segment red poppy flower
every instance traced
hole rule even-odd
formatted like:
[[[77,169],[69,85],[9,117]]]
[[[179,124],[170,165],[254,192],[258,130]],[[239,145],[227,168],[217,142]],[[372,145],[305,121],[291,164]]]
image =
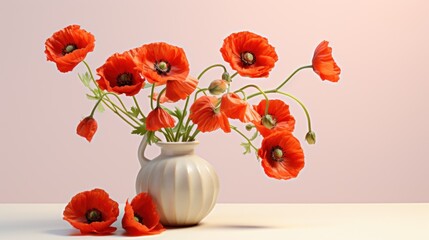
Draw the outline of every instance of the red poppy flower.
[[[300,171],[304,166],[304,154],[299,141],[288,131],[279,131],[274,133],[263,139],[261,148],[258,150],[258,154],[262,161],[262,165],[266,174],[270,177],[278,179],[283,179],[285,180],[297,177]]]
[[[255,108],[255,109],[262,117],[260,121],[255,121],[253,122],[258,131],[265,137],[269,135],[275,131],[286,130],[292,132],[294,129],[295,121],[294,117],[290,114],[289,110],[289,106],[281,100],[274,99],[269,101],[268,115],[265,115],[266,101],[264,98]]]
[[[259,113],[254,110],[252,106],[248,103],[240,98],[237,94],[233,93],[227,93],[229,94],[225,94],[222,96],[221,105],[221,111],[223,111],[229,119],[230,118],[234,119],[238,119],[242,122],[245,123],[253,121],[259,122],[261,121],[261,117]]]
[[[172,101],[165,96],[165,91],[164,91],[161,96],[160,99],[160,101],[158,101],[162,104],[163,103],[173,103],[173,101]],[[159,100],[158,99],[159,93],[155,92],[154,92],[152,96],[152,99],[155,101]]]
[[[218,99],[212,96],[202,96],[196,100],[193,104],[190,109],[190,114],[189,116],[193,123],[197,125],[198,130],[202,132],[210,132],[220,128],[227,133],[231,131],[229,123],[226,114],[216,107]]]
[[[278,58],[276,53],[274,47],[269,44],[267,39],[256,34],[247,31],[245,32],[240,32],[232,34],[225,39],[222,47],[220,50],[225,61],[229,62],[232,68],[238,72],[241,76],[256,77],[268,77],[270,72]]]
[[[164,231],[165,229],[160,222],[160,218],[155,204],[152,199],[148,193],[143,192],[139,194],[132,200],[131,204],[129,204],[127,199],[126,203],[124,216],[122,220],[122,227],[126,230],[129,235],[151,235],[158,234]]]
[[[198,79],[189,76],[184,80],[168,80],[166,86],[166,92],[165,96],[170,100],[174,102],[175,102],[181,99],[186,99],[196,88],[198,83]]]
[[[339,80],[339,76],[341,72],[340,68],[337,65],[332,56],[332,48],[328,46],[329,42],[327,41],[322,41],[317,47],[315,50],[314,55],[312,60],[313,70],[320,76],[322,80],[328,80],[333,82],[337,82]]]
[[[71,25],[59,31],[54,33],[51,37],[46,40],[45,45],[45,53],[47,57],[47,60],[55,62],[59,71],[62,72],[67,72],[73,70],[75,66],[85,59],[86,55],[90,52],[94,50],[94,44],[95,40],[94,36],[90,33],[82,29],[77,25]]]
[[[125,53],[121,54],[116,53],[107,59],[104,65],[97,69],[97,74],[101,77],[97,82],[99,86],[102,90],[106,90],[110,92],[114,92],[118,94],[125,94],[128,96],[132,96],[137,94],[141,89],[144,85],[144,80],[141,76],[139,71],[133,58],[129,53]]]
[[[97,130],[98,125],[96,121],[93,117],[92,117],[89,116],[80,121],[80,122],[77,127],[77,129],[76,131],[78,135],[83,137],[87,139],[88,142],[91,142],[92,139]]]
[[[162,128],[170,128],[174,127],[174,120],[170,114],[160,107],[157,107],[149,113],[146,119],[146,129],[150,131],[156,131]]]
[[[145,45],[137,49],[133,50],[133,54],[138,62],[139,68],[146,79],[151,83],[158,85],[163,85],[169,80],[175,80],[184,81],[189,73],[189,65],[185,53],[182,48],[176,47],[163,42],[153,43]]]
[[[110,225],[115,222],[119,213],[118,203],[109,198],[109,196],[103,189],[94,189],[92,190],[79,193],[73,197],[66,207],[63,213],[64,217],[63,219],[69,222],[74,227],[80,230],[82,234],[90,233],[107,234],[114,232],[116,228]]]

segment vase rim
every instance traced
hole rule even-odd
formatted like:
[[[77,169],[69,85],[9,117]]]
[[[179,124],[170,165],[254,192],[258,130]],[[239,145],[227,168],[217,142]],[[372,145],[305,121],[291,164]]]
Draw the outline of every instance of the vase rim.
[[[196,141],[188,142],[157,142],[156,145],[159,146],[177,145],[198,145],[199,143],[199,141],[195,140]]]

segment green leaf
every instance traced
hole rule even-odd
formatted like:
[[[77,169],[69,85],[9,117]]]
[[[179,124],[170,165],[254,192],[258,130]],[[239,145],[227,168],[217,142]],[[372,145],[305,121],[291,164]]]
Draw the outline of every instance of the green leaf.
[[[251,153],[251,147],[250,143],[246,142],[242,142],[244,143],[239,144],[245,148],[245,152],[244,150],[243,154],[247,154]]]
[[[93,95],[86,94],[86,97],[90,100],[97,100],[99,99],[95,96],[91,96]]]
[[[144,87],[144,89],[149,88],[151,88],[153,85],[154,84],[146,83]]]
[[[134,117],[136,117],[137,118],[140,112],[137,107],[132,106],[131,109],[132,110],[127,113],[129,113]]]
[[[254,134],[250,139],[250,141],[252,141],[256,139],[257,137],[258,135],[259,137],[259,132],[257,131],[256,130]]]
[[[102,113],[106,110],[105,109],[102,104],[103,103],[99,103],[97,107],[97,111],[101,113]]]
[[[147,141],[150,146],[152,143],[156,143],[160,141],[160,139],[156,136],[154,131],[147,131]]]
[[[131,132],[133,134],[141,135],[145,135],[147,133],[146,126],[144,125],[140,125]]]
[[[82,74],[78,74],[78,76],[83,84],[84,84],[85,87],[89,87],[90,82],[91,80],[90,76],[88,72],[85,73],[81,75]]]

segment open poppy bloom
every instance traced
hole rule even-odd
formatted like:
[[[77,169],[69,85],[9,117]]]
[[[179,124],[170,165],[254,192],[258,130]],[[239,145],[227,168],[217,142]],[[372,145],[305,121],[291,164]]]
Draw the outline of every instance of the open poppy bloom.
[[[290,114],[289,107],[287,104],[280,100],[275,99],[273,100],[269,100],[268,115],[265,115],[266,101],[264,98],[255,108],[255,109],[262,117],[260,121],[255,121],[253,122],[255,126],[262,136],[265,137],[271,134],[272,132],[277,131],[286,130],[292,132],[294,129],[295,121],[294,117]]]
[[[278,58],[276,53],[274,47],[269,44],[267,39],[263,37],[253,33],[245,31],[232,34],[225,39],[222,47],[220,50],[225,61],[229,62],[231,67],[238,72],[241,76],[245,76],[254,78],[259,77],[268,77],[270,72]]]
[[[221,105],[221,111],[225,113],[228,118],[235,119],[239,119],[241,122],[245,123],[253,121],[260,122],[261,118],[260,114],[256,111],[253,108],[250,104],[240,98],[237,94],[233,93],[227,93],[222,96]]]
[[[227,133],[231,131],[229,123],[226,114],[216,107],[218,100],[216,97],[210,96],[202,96],[196,100],[193,104],[190,109],[190,113],[189,117],[195,125],[197,123],[197,129],[203,132],[210,132],[216,130],[220,128]]]
[[[71,25],[67,27],[54,33],[51,37],[46,40],[45,45],[45,53],[47,57],[47,60],[55,62],[59,71],[62,72],[67,72],[73,70],[75,66],[85,59],[86,55],[90,52],[94,50],[94,46],[95,39],[93,35],[85,30],[81,29],[79,25]]]
[[[137,94],[141,89],[144,85],[144,80],[141,76],[139,71],[133,58],[129,53],[125,53],[121,54],[117,53],[107,59],[104,65],[103,65],[97,69],[97,74],[101,77],[97,82],[99,86],[102,90],[105,90],[119,94],[124,94],[128,96],[133,96]]]
[[[297,177],[300,171],[304,166],[304,154],[299,141],[288,131],[279,131],[271,134],[263,139],[261,148],[258,151],[258,156],[262,159],[261,163],[265,172],[269,177],[286,180]]]
[[[153,84],[160,85],[166,84],[168,80],[173,80],[184,81],[189,73],[189,64],[183,49],[163,42],[158,42],[144,45],[137,49],[132,50],[132,54],[138,63],[138,66],[147,81]]]
[[[340,68],[337,65],[332,56],[332,48],[328,46],[329,42],[327,41],[323,41],[316,47],[312,61],[312,63],[314,72],[318,74],[321,78],[323,80],[328,80],[334,82],[340,81],[339,80],[339,76],[341,72]]]
[[[165,96],[170,100],[174,102],[185,99],[196,89],[198,82],[199,81],[195,78],[189,76],[184,80],[168,80],[166,84],[166,89]]]
[[[125,211],[122,221],[122,227],[126,230],[129,235],[151,235],[158,234],[164,231],[165,229],[160,222],[160,218],[155,204],[149,194],[145,192],[139,194],[132,200],[130,205],[126,200]]]
[[[174,127],[174,120],[172,116],[166,111],[160,107],[157,107],[149,113],[146,119],[146,129],[150,131],[156,131],[162,128],[170,128]]]
[[[119,213],[118,203],[109,198],[109,196],[103,189],[92,189],[94,190],[81,192],[73,197],[66,207],[63,213],[63,219],[69,222],[74,227],[80,230],[82,234],[94,233],[99,234],[108,234],[113,232],[117,229],[115,227],[111,227],[112,223],[116,221]]]
[[[98,126],[96,120],[92,117],[89,116],[80,121],[80,122],[77,127],[77,129],[76,131],[78,135],[83,137],[87,139],[88,142],[91,142],[92,139],[97,130]]]

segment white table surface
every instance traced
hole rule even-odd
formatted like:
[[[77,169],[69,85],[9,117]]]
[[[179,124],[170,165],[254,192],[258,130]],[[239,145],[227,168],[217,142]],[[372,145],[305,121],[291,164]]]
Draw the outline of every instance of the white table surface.
[[[282,239],[293,240],[297,239],[336,240],[370,239],[389,240],[399,239],[404,240],[429,240],[429,203],[421,203],[419,204],[217,204],[213,211],[204,219],[200,225],[194,227],[169,229],[159,235],[145,236],[144,239],[204,240],[217,239],[221,240]],[[118,229],[114,235],[106,236],[80,236],[79,231],[73,228],[66,221],[62,220],[62,213],[66,204],[0,204],[0,239],[92,239],[131,239],[122,235],[124,231],[120,225],[123,212],[123,203],[120,207],[120,216],[114,224]]]

